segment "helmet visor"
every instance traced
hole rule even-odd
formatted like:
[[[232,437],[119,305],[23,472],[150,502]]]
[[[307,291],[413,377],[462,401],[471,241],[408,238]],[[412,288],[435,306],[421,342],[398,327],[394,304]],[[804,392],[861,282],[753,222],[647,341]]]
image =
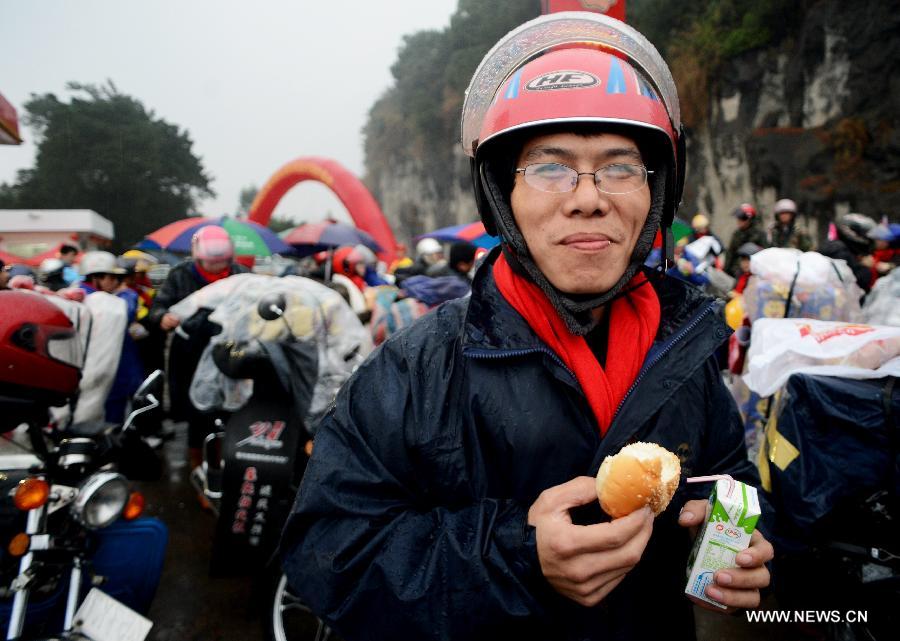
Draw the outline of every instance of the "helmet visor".
[[[46,346],[48,356],[56,360],[80,369],[83,367],[84,355],[81,341],[75,331],[61,331],[48,335]]]
[[[680,127],[680,114],[676,88],[668,67],[654,46],[639,32],[622,22],[601,14],[581,12],[560,12],[536,18],[511,31],[490,50],[475,71],[464,100],[461,128],[463,149],[466,154],[474,157],[483,121],[496,93],[506,80],[521,66],[536,56],[561,45],[582,44],[599,47],[628,61],[644,72],[661,98],[671,119],[673,130],[678,131]]]

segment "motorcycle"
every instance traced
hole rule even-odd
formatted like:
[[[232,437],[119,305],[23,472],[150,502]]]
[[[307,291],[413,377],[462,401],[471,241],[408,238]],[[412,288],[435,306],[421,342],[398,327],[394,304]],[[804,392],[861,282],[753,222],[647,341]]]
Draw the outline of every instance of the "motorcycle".
[[[210,569],[212,575],[251,575],[265,585],[269,614],[265,623],[267,636],[275,641],[306,639],[324,641],[332,636],[331,630],[292,593],[275,554],[283,525],[290,510],[311,453],[312,437],[304,420],[312,398],[318,375],[318,353],[315,341],[302,341],[295,338],[285,317],[287,302],[282,292],[263,295],[256,306],[257,315],[265,322],[285,323],[287,340],[222,341],[212,347],[212,357],[219,370],[231,379],[253,379],[253,393],[247,402],[224,421],[215,421],[218,429],[205,439],[202,464],[192,472],[191,479],[196,489],[206,497],[217,519]],[[288,387],[273,363],[293,363]]]
[[[896,605],[900,602],[900,391],[896,378],[857,380],[794,373],[775,402],[759,458],[762,479],[776,516],[773,544],[777,553],[773,565],[774,591],[781,605],[792,610],[814,610],[837,614],[825,621],[824,638],[839,641],[895,639],[899,619]]]
[[[130,489],[129,478],[152,476],[158,462],[145,463],[152,452],[141,437],[142,424],[161,404],[162,371],[152,373],[135,393],[130,414],[122,426],[101,423],[73,424],[62,429],[39,420],[47,414],[36,407],[24,431],[32,450],[29,456],[0,457],[0,490],[8,490],[0,496],[12,496],[12,506],[3,503],[0,529],[10,541],[0,560],[0,573],[5,587],[0,591],[0,620],[6,625],[6,639],[76,639],[144,638],[153,624],[137,613],[147,611],[160,578],[168,536],[166,527],[158,519],[140,518],[144,505],[143,495]]]

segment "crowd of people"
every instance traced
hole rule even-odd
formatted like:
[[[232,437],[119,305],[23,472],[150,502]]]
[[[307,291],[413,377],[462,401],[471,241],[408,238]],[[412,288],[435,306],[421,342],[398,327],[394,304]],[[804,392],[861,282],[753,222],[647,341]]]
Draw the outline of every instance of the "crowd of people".
[[[97,295],[115,297],[123,302],[120,311],[125,317],[117,369],[106,394],[102,419],[110,423],[122,422],[130,399],[144,377],[155,369],[167,370],[169,382],[169,418],[188,423],[190,464],[199,466],[202,441],[213,428],[215,415],[196,409],[187,394],[203,350],[220,328],[206,319],[212,310],[204,309],[189,318],[180,318],[168,309],[206,285],[250,270],[236,260],[233,242],[222,226],[202,226],[192,237],[191,256],[168,269],[167,275],[154,286],[148,274],[160,261],[150,253],[134,249],[117,256],[107,251],[81,251],[75,245],[61,244],[54,257],[43,260],[36,269],[24,264],[0,264],[0,288],[32,289],[81,301]],[[302,275],[328,284],[345,298],[362,321],[371,324],[374,343],[379,344],[436,305],[468,294],[477,248],[465,241],[451,243],[446,256],[443,244],[429,237],[419,240],[414,258],[401,257],[387,271],[367,246],[337,247],[296,262],[280,275]]]
[[[569,16],[559,31],[512,31],[491,51],[473,78],[463,111],[464,149],[473,166],[475,200],[485,227],[501,244],[486,255],[469,243],[420,239],[413,255],[384,268],[365,245],[333,248],[298,261],[282,274],[316,279],[339,292],[380,345],[344,384],[315,430],[315,445],[279,550],[293,591],[346,638],[561,639],[693,637],[693,604],[720,612],[757,607],[770,579],[772,512],[766,504],[748,548],[711,575],[703,593],[722,607],[685,596],[685,567],[694,534],[706,518],[708,488],[680,483],[670,508],[655,516],[647,507],[612,520],[599,509],[594,476],[602,459],[634,441],[650,441],[677,453],[685,476],[726,476],[759,487],[759,475],[747,456],[742,418],[721,373],[720,353],[729,335],[720,300],[684,283],[705,274],[707,257],[734,280],[725,289],[742,292],[750,275],[751,257],[766,247],[792,248],[845,260],[865,293],[900,260],[898,227],[855,213],[840,216],[827,240],[817,245],[800,223],[797,203],[786,197],[775,203],[769,225],[748,202],[732,211],[737,226],[727,246],[713,233],[707,215],[694,215],[691,234],[675,244],[670,240],[686,167],[678,100],[667,64],[634,30]],[[0,287],[24,287],[81,300],[114,296],[125,319],[123,334],[105,337],[121,344],[121,356],[103,408],[106,421],[121,422],[129,398],[148,369],[167,366],[171,419],[188,423],[190,465],[200,465],[202,440],[214,429],[212,414],[196,409],[189,394],[197,364],[218,328],[206,308],[183,318],[172,308],[198,290],[245,271],[224,228],[208,224],[193,234],[190,257],[173,267],[155,290],[147,275],[155,258],[142,252],[121,255],[64,246],[34,272],[20,265],[3,266]],[[611,79],[606,92],[584,91],[600,79]],[[668,279],[649,265],[675,264]]]
[[[731,212],[736,227],[727,246],[711,231],[709,218],[700,212],[691,219],[691,232],[680,241],[679,254],[683,253],[685,247],[704,237],[713,239],[709,245],[716,266],[736,280],[732,291],[741,294],[750,275],[750,257],[761,250],[772,247],[797,249],[802,252],[816,251],[828,257],[846,261],[856,278],[857,283],[864,293],[869,292],[879,278],[887,274],[900,263],[900,225],[889,223],[886,218],[879,222],[860,213],[850,213],[839,216],[829,229],[827,239],[818,246],[798,218],[800,214],[796,201],[784,197],[775,203],[772,212],[773,221],[765,225],[756,207],[749,203],[742,203]],[[680,267],[681,276],[692,275],[692,265],[685,262]],[[673,274],[679,276],[677,269]]]

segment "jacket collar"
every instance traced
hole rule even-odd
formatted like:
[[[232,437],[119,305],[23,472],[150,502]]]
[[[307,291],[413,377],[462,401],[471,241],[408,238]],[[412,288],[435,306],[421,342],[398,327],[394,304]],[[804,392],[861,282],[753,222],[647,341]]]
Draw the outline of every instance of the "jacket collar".
[[[472,292],[463,326],[462,346],[465,352],[470,350],[504,352],[515,352],[547,349],[523,318],[502,297],[492,275],[492,266],[499,254],[499,248],[495,248],[485,259],[475,276],[472,287]],[[696,288],[680,280],[666,277],[661,278],[648,274],[648,278],[655,289],[660,300],[661,320],[654,345],[658,347],[691,323],[693,319],[711,305],[715,305],[714,300]]]
[[[714,353],[731,332],[725,324],[722,310],[724,303],[707,296],[694,286],[674,278],[653,276],[650,281],[660,299],[661,319],[656,338],[631,390],[647,388],[648,394],[627,394],[616,412],[606,436],[601,440],[588,474],[595,474],[604,456],[617,451],[629,441],[640,437],[650,418],[678,392],[680,388]],[[463,328],[462,345],[464,354],[474,357],[515,357],[534,352],[551,355],[550,367],[556,369],[555,376],[578,388],[574,376],[537,336],[518,313],[503,299],[493,279],[491,266],[499,252],[490,253],[476,274]]]

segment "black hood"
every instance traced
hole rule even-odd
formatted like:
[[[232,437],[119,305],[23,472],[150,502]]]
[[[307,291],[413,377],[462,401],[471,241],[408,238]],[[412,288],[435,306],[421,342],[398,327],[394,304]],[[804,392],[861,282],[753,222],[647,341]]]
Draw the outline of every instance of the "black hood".
[[[585,335],[597,325],[590,311],[603,305],[628,292],[626,286],[642,267],[652,248],[653,242],[662,220],[666,194],[667,168],[665,162],[654,166],[648,179],[651,193],[651,206],[646,220],[637,240],[628,265],[623,275],[608,291],[597,294],[576,295],[563,292],[551,284],[535,263],[524,238],[514,219],[510,204],[513,168],[508,158],[485,160],[481,165],[480,176],[475,177],[480,181],[502,243],[503,251],[512,269],[533,282],[543,291],[573,334]]]

